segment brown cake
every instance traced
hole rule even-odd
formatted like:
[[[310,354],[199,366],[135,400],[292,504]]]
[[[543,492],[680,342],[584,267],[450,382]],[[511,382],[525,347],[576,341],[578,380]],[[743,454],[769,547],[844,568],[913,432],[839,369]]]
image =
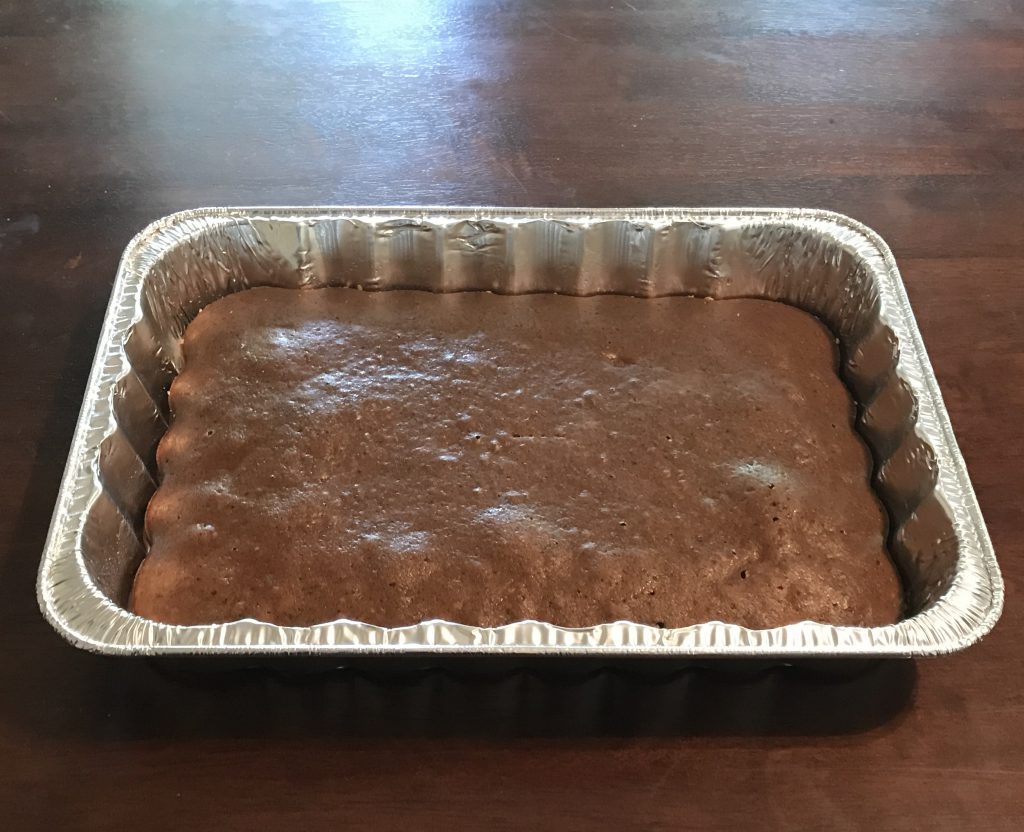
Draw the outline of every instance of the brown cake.
[[[570,627],[625,620],[672,628],[715,619],[762,629],[806,619],[849,625],[883,625],[897,620],[901,603],[900,583],[884,546],[886,519],[869,485],[870,457],[852,427],[853,403],[837,375],[835,342],[815,318],[782,304],[756,300],[589,298],[263,288],[232,295],[206,307],[185,331],[184,368],[170,389],[173,423],[157,451],[162,480],[145,518],[151,546],[136,578],[131,607],[143,617],[174,623],[210,623],[249,617],[292,626],[345,618],[394,627],[437,618],[486,627],[532,618]]]

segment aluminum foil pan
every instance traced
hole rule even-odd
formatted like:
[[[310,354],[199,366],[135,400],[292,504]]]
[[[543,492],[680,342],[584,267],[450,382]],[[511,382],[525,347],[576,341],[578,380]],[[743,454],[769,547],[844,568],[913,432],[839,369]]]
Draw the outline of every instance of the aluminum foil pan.
[[[77,646],[107,654],[355,657],[360,654],[586,655],[756,658],[914,656],[948,653],[971,645],[991,629],[1002,610],[1003,586],[987,532],[893,257],[884,241],[865,226],[838,214],[814,210],[732,209],[212,208],[179,213],[155,222],[131,241],[121,261],[39,571],[38,594],[42,611],[59,632]],[[770,630],[753,630],[716,621],[669,631],[622,621],[573,630],[531,620],[488,629],[437,621],[391,629],[345,620],[309,627],[282,627],[248,619],[218,625],[172,626],[143,619],[125,610],[131,581],[144,552],[142,517],[156,480],[155,448],[167,425],[167,389],[180,363],[182,330],[203,306],[228,293],[259,285],[298,287],[337,285],[369,289],[418,288],[436,291],[556,292],[578,296],[606,292],[649,297],[676,294],[773,298],[809,310],[832,328],[841,346],[841,373],[860,404],[856,425],[875,456],[874,485],[890,516],[890,551],[904,579],[907,616],[895,625],[871,628],[841,627],[805,622]]]

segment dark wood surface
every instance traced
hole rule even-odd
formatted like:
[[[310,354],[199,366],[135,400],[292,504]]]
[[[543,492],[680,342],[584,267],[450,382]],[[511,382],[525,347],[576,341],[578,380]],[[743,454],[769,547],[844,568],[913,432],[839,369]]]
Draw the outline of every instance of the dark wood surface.
[[[1020,2],[780,3],[470,3],[14,2],[0,0],[0,826],[6,829],[542,828],[1017,830],[1024,827],[1024,621],[1017,592],[1024,573],[1024,427],[1024,8]],[[199,205],[423,202],[558,205],[795,205],[834,208],[873,225],[891,244],[899,260],[1008,583],[1006,612],[991,637],[957,657],[884,664],[853,680],[779,671],[746,676],[690,671],[664,675],[623,672],[343,672],[298,676],[251,671],[196,675],[87,655],[63,643],[37,613],[33,580],[119,253],[135,230],[166,212]]]

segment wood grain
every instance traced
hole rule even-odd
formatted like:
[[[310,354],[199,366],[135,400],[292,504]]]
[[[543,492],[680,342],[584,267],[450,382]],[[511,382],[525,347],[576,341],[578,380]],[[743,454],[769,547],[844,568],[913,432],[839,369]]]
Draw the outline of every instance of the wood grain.
[[[1017,830],[1024,826],[1024,660],[1018,592],[1024,569],[1020,476],[1024,461],[1024,7],[1018,2],[771,3],[585,2],[245,3],[0,1],[0,460],[0,749],[0,808],[9,829],[372,828],[941,829]],[[957,657],[881,665],[852,680],[805,673],[589,672],[356,671],[298,676],[249,671],[199,675],[87,655],[61,642],[37,612],[33,581],[117,259],[132,233],[161,214],[202,204],[463,203],[558,205],[802,205],[841,210],[875,227],[891,243],[902,269],[1005,573],[1008,607],[993,635]]]

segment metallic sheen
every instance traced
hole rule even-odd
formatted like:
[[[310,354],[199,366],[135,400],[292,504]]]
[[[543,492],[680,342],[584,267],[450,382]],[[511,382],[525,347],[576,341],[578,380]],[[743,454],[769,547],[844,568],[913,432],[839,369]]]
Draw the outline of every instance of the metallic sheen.
[[[101,653],[151,655],[317,655],[444,653],[776,658],[934,655],[966,648],[990,630],[1002,611],[1003,587],[993,550],[893,257],[877,234],[847,217],[825,211],[794,209],[216,208],[182,212],[153,223],[130,243],[121,261],[40,568],[38,590],[41,609],[57,630],[75,645]],[[529,620],[491,629],[434,621],[392,630],[345,620],[311,627],[281,627],[250,620],[203,626],[172,626],[145,620],[124,610],[132,578],[144,551],[141,517],[155,486],[155,447],[168,422],[166,388],[180,364],[181,333],[200,308],[225,294],[258,285],[299,286],[344,285],[367,289],[418,288],[442,291],[488,290],[503,293],[551,291],[578,296],[606,292],[648,297],[676,294],[777,299],[813,312],[830,326],[840,343],[843,377],[861,404],[856,425],[875,456],[875,486],[891,517],[890,549],[907,587],[908,617],[895,625],[871,628],[841,627],[805,622],[767,631],[714,622],[667,631],[622,621],[573,630]]]

